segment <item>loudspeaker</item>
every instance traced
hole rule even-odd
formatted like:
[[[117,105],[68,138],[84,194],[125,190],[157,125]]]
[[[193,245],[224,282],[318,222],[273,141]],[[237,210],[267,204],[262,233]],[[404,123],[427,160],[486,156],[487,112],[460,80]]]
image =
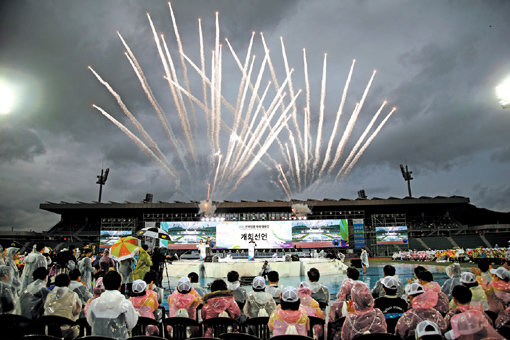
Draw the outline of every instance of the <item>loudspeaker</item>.
[[[293,262],[299,262],[299,256],[294,254],[294,255],[291,256]]]
[[[351,266],[353,266],[357,268],[362,268],[361,260],[359,259],[352,259],[351,262]]]

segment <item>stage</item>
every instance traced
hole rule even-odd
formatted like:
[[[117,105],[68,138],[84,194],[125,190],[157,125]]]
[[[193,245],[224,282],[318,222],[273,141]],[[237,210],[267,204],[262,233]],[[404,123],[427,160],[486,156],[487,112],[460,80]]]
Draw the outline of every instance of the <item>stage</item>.
[[[200,276],[206,278],[226,278],[228,272],[233,270],[238,272],[240,276],[256,276],[261,270],[263,263],[267,260],[272,270],[278,271],[280,277],[305,276],[308,270],[313,267],[319,270],[321,275],[334,275],[346,272],[347,265],[338,260],[322,258],[304,258],[297,261],[287,262],[282,259],[263,258],[252,261],[244,259],[219,259],[219,262],[204,262],[197,260],[184,260],[174,261],[170,264],[166,264],[166,269],[162,271],[164,277],[170,277],[179,278],[187,275],[191,272],[195,272]]]

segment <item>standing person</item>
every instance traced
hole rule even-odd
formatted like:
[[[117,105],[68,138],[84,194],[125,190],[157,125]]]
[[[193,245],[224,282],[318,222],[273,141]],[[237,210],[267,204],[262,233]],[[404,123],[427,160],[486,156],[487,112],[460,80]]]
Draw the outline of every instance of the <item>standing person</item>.
[[[363,267],[363,274],[366,274],[366,271],[369,266],[368,254],[366,250],[367,249],[362,249],[362,251],[360,257],[361,263]]]
[[[81,276],[82,281],[86,286],[89,291],[92,287],[92,274],[95,273],[95,269],[92,265],[91,259],[92,253],[92,249],[88,248],[86,248],[83,252],[85,256],[79,261],[78,266]]]
[[[254,261],[255,251],[256,244],[254,240],[252,239],[250,239],[250,240],[247,247],[248,249],[248,260],[250,261]]]
[[[21,292],[21,284],[18,267],[16,262],[19,256],[19,248],[14,247],[10,247],[6,249],[5,265],[10,266],[12,270],[11,272],[12,276],[11,281],[11,285],[17,297]]]
[[[138,248],[139,250],[139,258],[136,266],[133,272],[133,280],[139,280],[137,279],[143,280],[146,273],[150,271],[150,267],[152,266],[152,261],[148,253],[147,254],[148,247],[145,243],[143,246]]]
[[[136,264],[136,260],[132,257],[130,257],[120,261],[119,269],[119,273],[120,273],[122,278],[121,291],[124,294],[126,291],[126,287],[128,292],[131,292],[131,290],[133,282],[133,265]]]
[[[262,276],[262,277],[266,278],[267,274],[272,271],[272,270],[267,260],[265,260],[263,265],[260,272],[259,272],[258,276]]]
[[[32,252],[25,257],[25,266],[23,270],[21,283],[21,289],[24,290],[29,284],[33,282],[33,273],[37,268],[42,267],[47,268],[47,262],[45,257],[43,253],[45,249],[45,245],[42,243],[37,243],[34,247]]]
[[[208,256],[212,256],[213,242],[209,236],[207,238],[206,246],[207,244],[206,251],[206,257]]]
[[[204,244],[202,239],[200,239],[200,241],[198,245],[196,246],[199,250],[200,258],[201,261],[205,261],[205,260],[207,256],[207,248],[209,248],[209,245],[205,243]]]
[[[41,267],[35,270],[33,274],[34,282],[31,283],[22,293],[19,300],[19,305],[20,315],[32,320],[36,320],[44,314],[44,303],[50,291],[46,286],[49,271],[45,268]]]
[[[99,261],[99,265],[100,271],[104,272],[108,272],[110,269],[115,267],[115,263],[111,257],[110,256],[110,249],[106,248],[103,253],[103,256],[101,257]]]
[[[124,340],[129,337],[128,330],[133,329],[138,320],[138,315],[132,303],[123,296],[119,291],[121,284],[121,278],[120,274],[114,271],[110,271],[104,276],[103,281],[105,292],[91,302],[86,315],[87,320],[92,329],[92,335],[111,337]]]

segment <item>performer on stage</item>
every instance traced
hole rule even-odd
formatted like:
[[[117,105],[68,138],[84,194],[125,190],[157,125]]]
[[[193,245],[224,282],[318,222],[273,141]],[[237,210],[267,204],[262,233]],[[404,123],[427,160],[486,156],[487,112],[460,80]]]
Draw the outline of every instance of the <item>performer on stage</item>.
[[[253,239],[251,239],[248,244],[248,259],[249,261],[253,261],[254,260],[255,250],[256,244]]]
[[[366,274],[366,271],[369,266],[368,255],[367,251],[364,249],[362,249],[362,252],[360,257],[361,263],[363,267],[363,273]]]
[[[200,260],[204,262],[207,255],[206,249],[210,247],[209,246],[208,244],[204,244],[202,238],[197,246],[198,250],[199,248],[200,256]]]

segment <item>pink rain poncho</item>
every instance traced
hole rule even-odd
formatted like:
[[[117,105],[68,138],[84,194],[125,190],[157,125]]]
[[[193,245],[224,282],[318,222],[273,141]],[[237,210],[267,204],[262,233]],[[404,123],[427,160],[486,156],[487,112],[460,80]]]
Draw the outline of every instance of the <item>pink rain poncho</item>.
[[[345,305],[346,298],[350,299],[351,291],[353,285],[355,281],[349,278],[343,280],[341,287],[337,296],[337,300],[334,301],[330,307],[329,316],[328,318],[330,322],[337,320],[347,315],[347,311]]]
[[[300,310],[304,312],[307,316],[311,316],[318,317],[324,319],[325,316],[319,305],[317,301],[314,300],[311,296],[311,290],[307,282],[302,282],[298,290],[298,294],[300,301]],[[319,338],[322,337],[323,331],[323,327],[319,325],[314,325],[314,333],[318,339]]]
[[[449,300],[445,293],[442,292],[441,287],[437,282],[434,281],[426,283],[424,281],[422,285],[425,291],[431,290],[437,293],[438,295],[438,301],[434,308],[439,311],[442,315],[446,315],[449,312],[450,308],[449,304]]]
[[[103,255],[99,261],[99,266],[101,271],[105,271],[106,272],[108,271],[110,267],[115,267],[115,264],[113,260],[110,256],[110,251],[109,249],[105,249],[103,253]]]
[[[276,309],[271,316],[268,323],[269,328],[272,332],[273,336],[281,335],[285,335],[289,326],[293,326],[296,330],[299,335],[306,336],[308,332],[309,328],[309,320],[305,313],[300,310],[285,310],[281,309],[281,305],[278,305]]]
[[[489,305],[489,309],[494,312],[499,313],[505,310],[505,309],[510,303],[510,282],[506,282],[503,280],[493,279],[487,288],[486,292],[487,298]]]
[[[403,339],[409,336],[413,336],[418,323],[425,320],[429,320],[437,324],[443,333],[446,329],[446,325],[445,321],[439,312],[433,307],[437,305],[438,297],[438,293],[432,290],[428,290],[412,299],[412,308],[402,315],[397,323],[395,330],[395,334],[399,335]]]
[[[452,330],[448,332],[448,335],[452,335],[454,339],[471,340],[481,339],[488,340],[495,340],[504,339],[488,322],[483,312],[476,310],[471,310],[454,316],[451,321]]]
[[[234,295],[231,291],[227,290],[220,290],[222,291],[217,291],[206,294],[203,298],[202,319],[204,320],[216,317],[228,317],[236,319],[240,319],[241,312],[239,307],[234,299]],[[212,329],[205,329],[205,337],[211,337],[212,333]]]
[[[196,308],[202,303],[202,299],[198,293],[192,288],[188,293],[184,294],[180,293],[177,289],[170,295],[169,295],[167,300],[168,302],[169,313],[169,317],[174,317],[179,310],[184,309],[187,313],[189,318],[196,319]]]
[[[153,312],[159,307],[159,305],[157,297],[157,293],[151,290],[145,289],[145,295],[141,296],[135,296],[128,299],[132,304],[136,311],[140,316],[152,319],[155,319]],[[159,330],[157,326],[153,325],[148,325],[146,329],[146,335],[151,336],[155,336],[159,335]]]
[[[358,335],[373,333],[386,333],[387,327],[384,315],[379,309],[374,309],[374,300],[368,287],[362,282],[355,282],[351,290],[351,298],[355,312],[348,314],[342,328],[341,335],[341,340],[349,340]]]
[[[457,307],[449,312],[445,317],[444,319],[449,330],[451,327],[451,320],[455,315],[466,312],[472,310],[477,310],[483,313],[483,315],[487,318],[488,322],[492,324],[492,321],[488,315],[484,313],[483,305],[477,302],[471,302],[471,303],[464,305],[457,305]]]
[[[99,277],[96,281],[96,282],[93,289],[93,297],[89,299],[84,307],[84,315],[87,315],[87,311],[89,307],[91,302],[95,299],[99,297],[105,290],[105,288],[103,282],[103,277]]]

